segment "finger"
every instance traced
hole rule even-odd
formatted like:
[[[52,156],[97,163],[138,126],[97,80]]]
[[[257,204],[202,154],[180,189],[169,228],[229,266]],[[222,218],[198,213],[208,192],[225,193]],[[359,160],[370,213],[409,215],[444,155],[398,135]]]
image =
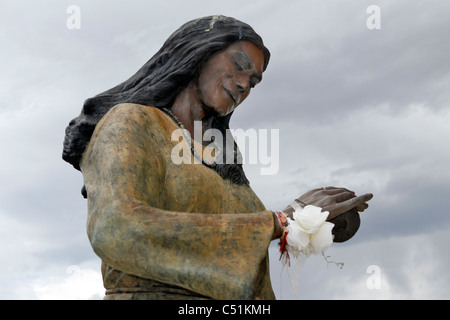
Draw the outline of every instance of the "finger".
[[[338,203],[346,201],[355,197],[355,193],[343,192],[341,193],[336,194],[332,196],[329,197],[336,203]]]
[[[298,199],[295,199],[293,202],[292,204],[291,202],[291,207],[292,205],[295,210],[296,207],[295,206],[301,206],[299,207],[304,208],[307,204],[302,201]],[[294,207],[293,205],[294,204]]]
[[[354,192],[349,190],[345,188],[327,187],[322,188],[322,189],[326,194],[331,195],[335,195],[343,193],[350,193],[354,195],[356,194]]]
[[[343,202],[337,203],[334,207],[328,218],[329,219],[333,218],[356,207],[361,205],[370,200],[373,196],[372,194],[368,193],[348,200]]]
[[[335,210],[333,210],[336,214],[340,214],[344,212],[346,212],[354,208],[359,207],[362,209],[366,209],[363,207],[367,206],[368,208],[368,206],[365,202],[369,201],[373,196],[372,194],[365,194],[360,196],[352,198],[348,200],[336,204]]]
[[[356,206],[355,208],[358,212],[362,212],[370,206],[366,203],[364,203],[364,204]]]
[[[324,193],[325,193],[329,195],[335,195],[339,194],[343,192],[346,192],[341,189],[335,188],[331,188],[327,187],[324,189],[322,189]]]
[[[325,186],[327,187],[322,187],[322,189],[331,190],[335,190],[342,189],[342,188],[330,186]]]

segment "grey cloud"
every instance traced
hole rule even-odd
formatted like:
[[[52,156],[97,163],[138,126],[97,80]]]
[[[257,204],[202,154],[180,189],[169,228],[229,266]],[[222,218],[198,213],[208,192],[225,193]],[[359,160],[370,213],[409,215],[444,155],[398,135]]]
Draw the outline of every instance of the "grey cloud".
[[[286,29],[286,42],[277,46],[279,57],[275,54],[264,79],[264,90],[255,90],[255,98],[251,103],[252,113],[262,105],[268,106],[263,115],[265,119],[284,119],[288,121],[312,121],[320,123],[336,122],[354,112],[363,108],[371,108],[381,105],[389,105],[394,113],[402,112],[411,104],[424,104],[433,110],[445,108],[448,104],[448,88],[450,81],[450,76],[447,58],[450,54],[450,45],[446,39],[445,31],[450,27],[448,19],[444,19],[446,5],[433,3],[412,4],[403,2],[402,4],[390,5],[385,8],[382,4],[382,30],[368,30],[365,25],[366,16],[363,5],[350,10],[328,16],[328,24],[324,26],[313,25],[313,29],[324,30],[318,39],[303,42],[302,33],[311,31],[307,30]],[[358,24],[352,23],[352,28],[341,34],[341,30],[334,31],[334,27],[348,20],[357,20]],[[323,10],[317,13],[325,15]]]
[[[64,271],[68,265],[96,259],[85,236],[86,202],[80,195],[82,175],[61,160],[62,141],[66,124],[79,113],[84,100],[125,80],[140,68],[162,44],[169,34],[186,21],[199,16],[220,13],[237,17],[252,25],[272,51],[272,60],[262,82],[233,116],[232,128],[280,128],[280,172],[273,176],[261,176],[257,167],[248,170],[252,185],[268,208],[279,209],[308,189],[330,183],[355,188],[362,192],[377,192],[364,215],[360,232],[352,242],[331,248],[332,255],[347,262],[343,273],[333,269],[318,271],[323,261],[312,260],[304,269],[302,298],[338,298],[342,291],[348,298],[357,284],[364,284],[366,264],[378,262],[387,273],[389,283],[408,298],[407,289],[419,283],[403,274],[416,264],[443,275],[442,288],[449,287],[444,267],[449,259],[444,253],[449,221],[447,215],[449,188],[447,138],[449,67],[447,60],[450,49],[447,38],[449,5],[444,1],[412,3],[407,1],[379,2],[382,12],[382,30],[370,31],[365,26],[366,8],[371,2],[349,1],[342,2],[286,1],[283,6],[269,1],[243,5],[241,1],[232,2],[227,9],[206,1],[197,1],[187,8],[180,2],[149,3],[145,1],[110,3],[103,2],[77,1],[82,11],[82,29],[70,31],[65,26],[67,2],[41,1],[35,4],[8,1],[2,3],[0,37],[7,49],[0,51],[2,73],[0,93],[3,103],[0,109],[1,181],[0,203],[2,252],[1,274],[8,276],[1,279],[0,297],[24,297],[17,286],[27,288],[27,278],[39,278],[40,273],[48,274],[52,268]],[[275,272],[272,278],[278,295],[280,263],[274,255],[271,267]],[[411,247],[424,244],[429,248],[423,253],[430,261],[419,261]],[[436,287],[436,292],[445,294],[435,277],[421,280]],[[418,105],[427,110],[417,113],[410,105]],[[242,5],[240,11],[231,10],[234,4]]]

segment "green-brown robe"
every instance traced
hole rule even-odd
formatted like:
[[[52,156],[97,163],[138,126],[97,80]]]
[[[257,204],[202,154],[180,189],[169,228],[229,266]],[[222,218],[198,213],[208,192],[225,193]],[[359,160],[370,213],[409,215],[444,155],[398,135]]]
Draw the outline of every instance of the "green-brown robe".
[[[180,127],[160,109],[134,104],[120,104],[111,109],[98,124],[82,159],[81,167],[88,196],[88,235],[95,253],[102,259],[102,270],[107,299],[274,299],[269,273],[268,250],[274,227],[272,212],[267,210],[249,186],[234,184],[220,176],[216,171],[202,164],[174,164],[171,158],[172,149],[181,142],[171,140],[172,132]]]

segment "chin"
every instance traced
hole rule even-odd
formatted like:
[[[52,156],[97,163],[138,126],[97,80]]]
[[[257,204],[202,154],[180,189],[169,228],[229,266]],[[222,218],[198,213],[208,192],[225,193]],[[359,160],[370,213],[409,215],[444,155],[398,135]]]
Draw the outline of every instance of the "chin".
[[[223,117],[227,115],[234,110],[232,105],[231,107],[207,107],[208,110],[212,111],[215,116],[219,117]]]

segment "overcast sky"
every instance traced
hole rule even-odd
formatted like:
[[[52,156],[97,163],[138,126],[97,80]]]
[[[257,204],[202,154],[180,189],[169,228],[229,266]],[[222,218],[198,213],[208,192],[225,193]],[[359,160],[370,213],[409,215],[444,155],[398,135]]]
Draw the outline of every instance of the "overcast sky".
[[[322,257],[312,257],[304,264],[296,296],[290,291],[288,278],[279,261],[275,242],[270,246],[272,283],[278,299],[449,299],[450,169],[450,4],[447,0],[407,1],[322,1],[241,1],[79,1],[21,1],[3,0],[0,4],[0,167],[0,299],[100,299],[104,292],[100,275],[100,261],[92,252],[86,234],[87,202],[81,197],[82,175],[61,159],[64,130],[70,120],[78,115],[85,99],[112,87],[130,77],[155,53],[170,34],[188,20],[208,15],[220,14],[234,17],[250,24],[262,37],[272,56],[263,81],[233,114],[232,128],[280,129],[279,170],[275,175],[260,175],[261,165],[246,165],[246,171],[254,190],[269,209],[279,210],[309,189],[330,185],[345,187],[359,194],[373,192],[370,208],[361,215],[362,224],[356,236],[345,244],[334,244],[326,251],[332,260],[345,263],[342,269],[326,264]],[[379,5],[382,28],[372,30],[367,27],[368,5]],[[80,29],[68,29],[68,5],[80,7]],[[370,285],[377,274],[380,281],[376,288]]]

